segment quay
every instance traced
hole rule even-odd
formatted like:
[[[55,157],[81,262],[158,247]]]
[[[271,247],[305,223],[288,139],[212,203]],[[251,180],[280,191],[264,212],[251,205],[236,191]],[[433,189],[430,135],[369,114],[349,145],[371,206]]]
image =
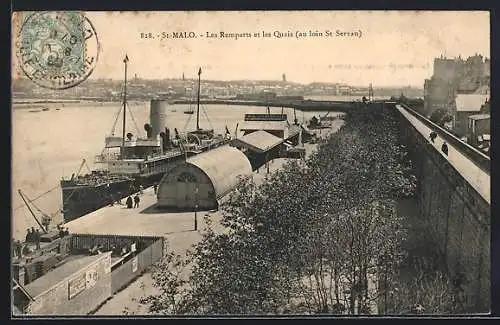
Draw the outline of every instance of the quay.
[[[112,206],[107,206],[65,224],[71,233],[86,234],[113,234],[127,236],[142,236],[165,237],[168,241],[168,247],[178,252],[186,251],[190,246],[201,238],[200,232],[194,231],[194,212],[183,212],[165,211],[157,210],[156,205],[156,196],[152,187],[144,190],[140,197],[141,200],[139,208],[132,208],[128,209],[125,204],[116,204]],[[197,211],[198,229],[202,229],[206,226],[203,218],[205,214],[209,214],[213,221],[214,226],[216,226],[220,217],[220,212],[201,211]]]
[[[279,99],[275,100],[271,99],[267,101],[239,100],[221,99],[214,99],[212,100],[200,100],[200,104],[210,105],[214,104],[221,105],[250,106],[277,107],[284,107],[293,108],[302,111],[321,111],[348,112],[353,102],[343,101],[331,101],[309,100],[293,100]],[[172,104],[196,104],[196,101],[188,100],[174,100]]]

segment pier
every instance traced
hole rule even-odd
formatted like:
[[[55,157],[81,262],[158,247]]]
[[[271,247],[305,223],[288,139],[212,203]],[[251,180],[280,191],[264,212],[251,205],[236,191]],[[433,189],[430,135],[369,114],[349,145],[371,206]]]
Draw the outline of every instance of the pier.
[[[308,100],[280,100],[282,99],[275,100],[271,99],[268,101],[261,101],[222,99],[213,99],[209,100],[200,100],[200,104],[210,105],[214,104],[219,105],[251,106],[276,107],[284,107],[293,108],[302,111],[324,111],[347,112],[354,102],[344,101],[330,101]],[[196,101],[188,100],[174,100],[173,104],[196,104]]]

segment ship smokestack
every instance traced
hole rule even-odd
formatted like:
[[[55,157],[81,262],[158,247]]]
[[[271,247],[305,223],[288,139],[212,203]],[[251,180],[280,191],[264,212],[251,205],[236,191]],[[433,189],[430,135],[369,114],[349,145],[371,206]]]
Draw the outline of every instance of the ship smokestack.
[[[147,137],[149,140],[152,136],[152,128],[150,124],[146,123],[144,126],[145,132],[146,130]]]
[[[164,146],[169,147],[171,147],[170,130],[169,128],[165,127],[165,135],[164,144],[165,142]]]
[[[156,138],[164,129],[167,125],[167,113],[169,104],[167,100],[152,99],[150,103],[150,112],[151,138]]]

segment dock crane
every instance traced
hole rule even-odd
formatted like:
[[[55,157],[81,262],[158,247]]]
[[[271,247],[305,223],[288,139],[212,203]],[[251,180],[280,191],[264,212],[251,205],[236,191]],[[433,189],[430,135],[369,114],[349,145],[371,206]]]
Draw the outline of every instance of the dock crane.
[[[45,234],[48,234],[47,228],[50,223],[52,218],[46,214],[41,211],[32,201],[27,198],[25,194],[19,189],[18,192],[30,212],[40,228]],[[35,207],[41,214],[42,212],[42,221],[39,220],[28,203],[28,202]]]
[[[74,178],[79,176],[81,172],[84,165],[87,167],[88,172],[92,172],[91,171],[89,167],[86,162],[86,159],[82,159],[82,161],[78,170],[76,174],[72,174],[72,175],[71,179],[75,179]]]

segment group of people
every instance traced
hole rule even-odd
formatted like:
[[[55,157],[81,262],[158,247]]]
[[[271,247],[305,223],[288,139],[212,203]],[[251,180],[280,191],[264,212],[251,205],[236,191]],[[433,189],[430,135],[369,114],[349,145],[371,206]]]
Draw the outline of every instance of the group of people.
[[[140,199],[139,194],[136,194],[133,199],[131,198],[133,197],[129,196],[126,201],[127,208],[137,208],[139,207]]]
[[[57,226],[59,233],[59,237],[62,238],[68,235],[69,235],[69,229],[67,227],[63,227],[59,225]]]
[[[448,155],[448,146],[446,142],[447,141],[444,141],[441,148],[442,152],[446,155]],[[432,131],[429,136],[432,143],[434,143],[434,141],[437,137],[437,133],[434,131]]]
[[[36,245],[36,249],[39,249],[40,247],[41,238],[41,234],[38,229],[35,230],[33,226],[31,229],[27,229],[27,232],[25,240],[26,243],[33,243]]]

